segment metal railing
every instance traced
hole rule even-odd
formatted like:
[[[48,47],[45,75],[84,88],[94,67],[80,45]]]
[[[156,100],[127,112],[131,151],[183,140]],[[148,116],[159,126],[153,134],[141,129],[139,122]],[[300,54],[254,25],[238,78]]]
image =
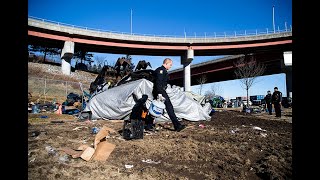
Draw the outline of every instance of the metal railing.
[[[70,33],[74,33],[98,37],[126,40],[142,41],[161,42],[187,43],[219,42],[242,41],[251,40],[266,39],[287,36],[292,36],[292,27],[290,24],[289,28],[286,24],[284,29],[277,28],[277,29],[270,28],[250,30],[236,31],[229,31],[217,33],[216,32],[208,33],[204,33],[204,35],[197,36],[195,33],[194,36],[187,35],[185,32],[184,36],[163,35],[128,33],[116,31],[111,31],[80,26],[73,25],[54,21],[44,19],[30,16],[28,18],[28,25],[33,26],[39,27]]]
[[[69,93],[74,93],[80,95],[78,96],[83,96],[84,94],[83,90],[84,91],[89,92],[89,89],[90,85],[86,84],[82,84],[81,82],[67,81],[50,79],[46,78],[30,77],[29,75],[28,80],[28,92],[32,94],[32,99],[35,99],[36,103],[38,103],[43,102],[43,103],[55,101],[61,103],[65,101],[66,100]]]

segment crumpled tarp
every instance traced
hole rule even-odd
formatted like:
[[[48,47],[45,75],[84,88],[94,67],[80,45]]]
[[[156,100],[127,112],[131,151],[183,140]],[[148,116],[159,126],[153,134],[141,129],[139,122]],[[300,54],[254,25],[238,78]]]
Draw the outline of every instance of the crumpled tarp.
[[[100,119],[113,120],[118,119],[124,120],[129,119],[129,117],[136,100],[140,99],[144,93],[145,94],[148,95],[148,99],[146,103],[146,106],[148,109],[153,99],[152,91],[153,87],[153,83],[150,81],[143,78],[138,80],[129,82],[125,84],[108,89],[93,96],[88,103],[84,111],[92,111],[92,119]],[[174,108],[175,113],[177,117],[192,121],[209,120],[212,118],[208,115],[211,111],[211,107],[209,103],[205,104],[205,106],[201,106],[199,102],[195,101],[193,98],[188,96],[181,90],[182,88],[174,85],[170,87],[169,83],[166,91],[171,101]],[[170,121],[169,117],[166,110],[163,115],[156,119],[156,121]]]

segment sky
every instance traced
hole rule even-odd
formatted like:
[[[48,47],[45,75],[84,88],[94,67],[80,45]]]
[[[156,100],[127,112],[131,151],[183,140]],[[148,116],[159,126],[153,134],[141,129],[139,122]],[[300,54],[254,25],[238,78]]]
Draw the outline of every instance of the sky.
[[[287,28],[292,28],[292,0],[226,0],[220,1],[204,0],[160,0],[156,1],[144,0],[47,0],[28,0],[28,16],[56,22],[99,30],[131,34],[164,36],[183,37],[209,37],[229,35],[249,33],[273,31],[273,26],[277,30],[283,31]],[[286,98],[287,94],[286,91],[285,73],[258,77],[256,82],[249,90],[249,95],[265,95],[268,90],[272,91],[276,85]],[[202,85],[201,93],[202,95],[213,87],[217,88],[220,95],[226,98],[234,98],[240,96],[246,96],[246,92],[239,80],[231,80]],[[173,60],[173,66],[170,70],[183,67],[180,63],[180,56],[156,56],[132,55],[132,61],[135,65],[140,60],[145,60],[149,61],[154,69],[161,65],[164,58],[168,57]],[[119,57],[126,56],[123,54],[107,54],[95,53],[94,58],[103,58],[107,62],[111,64],[115,62]],[[195,56],[192,64],[208,61],[218,58],[222,56]],[[191,90],[196,93],[200,93],[200,85],[192,86]]]

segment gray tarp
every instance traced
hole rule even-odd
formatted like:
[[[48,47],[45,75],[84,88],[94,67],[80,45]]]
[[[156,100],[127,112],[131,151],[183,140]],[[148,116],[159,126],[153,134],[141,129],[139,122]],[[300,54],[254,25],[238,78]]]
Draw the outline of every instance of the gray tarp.
[[[129,82],[125,84],[111,88],[99,93],[92,97],[88,103],[84,111],[92,111],[92,119],[100,119],[100,118],[109,120],[122,119],[128,119],[132,109],[135,104],[135,100],[140,99],[144,93],[145,94],[148,95],[148,101],[145,103],[148,109],[153,99],[152,91],[153,85],[151,81],[144,79],[140,79],[138,80]],[[166,91],[171,101],[174,108],[175,113],[177,117],[192,121],[209,120],[212,118],[208,115],[211,111],[211,107],[208,102],[204,107],[200,105],[200,103],[196,101],[191,97],[187,96],[182,90],[181,92],[181,87],[173,86],[168,85],[168,87]],[[161,117],[155,120],[162,121],[170,121],[168,115],[165,111]]]

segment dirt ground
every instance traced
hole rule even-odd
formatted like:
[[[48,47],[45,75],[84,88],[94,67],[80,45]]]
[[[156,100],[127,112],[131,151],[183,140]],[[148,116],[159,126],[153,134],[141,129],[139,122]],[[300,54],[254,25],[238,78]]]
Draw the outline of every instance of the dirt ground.
[[[157,124],[158,130],[154,133],[144,133],[143,139],[131,140],[124,140],[120,133],[124,123],[108,120],[86,121],[80,121],[72,115],[58,115],[53,113],[29,114],[28,123],[28,179],[32,180],[37,179],[126,179],[233,179],[292,179],[292,108],[283,109],[282,115],[280,119],[266,113],[246,114],[236,109],[218,109],[212,116],[211,121],[201,121],[197,122],[183,121],[188,127],[179,133],[163,127],[163,124]],[[93,145],[95,134],[91,134],[93,126],[100,128],[104,125],[114,129],[117,133],[111,135],[105,139],[116,146],[106,161],[86,161],[81,158],[73,158],[58,148],[66,147],[77,149],[81,144]],[[45,146],[50,146],[56,150],[56,155],[49,154]],[[131,164],[131,168],[125,167]]]

